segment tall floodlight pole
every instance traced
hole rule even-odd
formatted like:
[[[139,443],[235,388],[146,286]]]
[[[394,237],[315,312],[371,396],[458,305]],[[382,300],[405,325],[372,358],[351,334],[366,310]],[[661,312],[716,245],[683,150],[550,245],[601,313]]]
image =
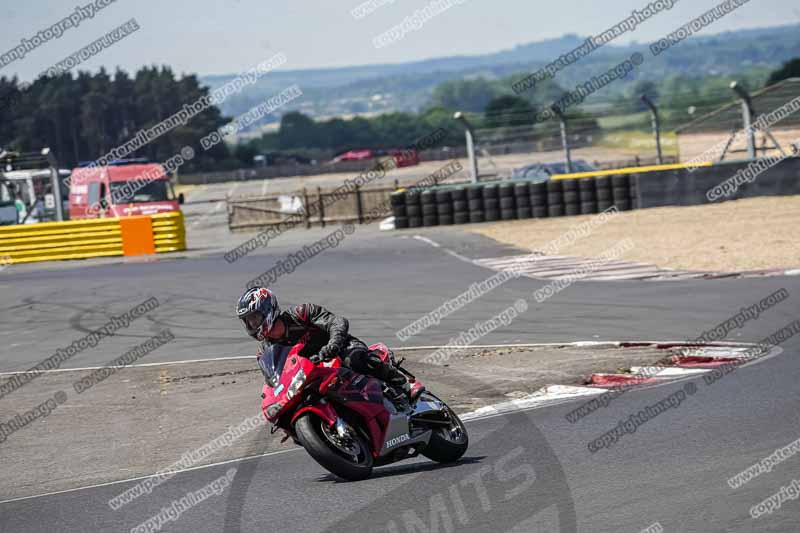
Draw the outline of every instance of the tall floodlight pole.
[[[660,121],[658,111],[655,105],[649,97],[643,94],[641,97],[641,101],[649,108],[651,115],[652,128],[654,133],[657,152],[657,162],[659,165],[663,164],[663,160],[660,133]]]
[[[567,173],[573,173],[573,168],[571,158],[571,154],[568,136],[567,122],[567,118],[558,106],[554,104],[551,106],[551,110],[558,116],[560,125],[562,144],[564,150]]]
[[[459,112],[454,113],[453,118],[458,121],[461,122],[465,129],[465,134],[467,151],[469,162],[471,183],[478,183],[478,170],[476,156],[474,146],[473,129],[470,123],[467,121],[462,112]]]
[[[756,158],[755,138],[754,131],[752,124],[753,111],[752,110],[752,101],[748,92],[735,81],[730,84],[730,87],[739,97],[742,103],[743,126],[746,135],[748,156],[752,159]]]

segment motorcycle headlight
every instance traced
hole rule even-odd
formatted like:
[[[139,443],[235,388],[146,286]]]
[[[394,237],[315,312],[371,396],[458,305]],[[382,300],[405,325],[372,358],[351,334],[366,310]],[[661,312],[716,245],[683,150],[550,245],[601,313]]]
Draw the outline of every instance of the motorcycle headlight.
[[[306,375],[302,369],[297,372],[297,373],[292,380],[288,389],[287,393],[287,397],[290,399],[300,390],[306,379]]]

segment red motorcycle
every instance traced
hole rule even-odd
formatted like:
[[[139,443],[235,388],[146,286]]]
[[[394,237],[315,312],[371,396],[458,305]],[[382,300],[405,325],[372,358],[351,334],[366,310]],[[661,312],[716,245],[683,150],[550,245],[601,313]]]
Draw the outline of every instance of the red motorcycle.
[[[352,481],[368,478],[375,467],[414,457],[421,454],[437,462],[447,463],[457,461],[468,449],[468,436],[464,424],[444,402],[428,391],[423,391],[415,400],[397,399],[383,382],[342,367],[338,359],[316,364],[300,354],[303,344],[292,346],[270,345],[258,360],[266,381],[262,396],[262,409],[268,421],[272,423],[272,433],[280,429],[301,446],[323,467],[337,476]],[[414,381],[414,376],[401,367],[402,361],[397,362],[392,351],[382,343],[368,347]]]

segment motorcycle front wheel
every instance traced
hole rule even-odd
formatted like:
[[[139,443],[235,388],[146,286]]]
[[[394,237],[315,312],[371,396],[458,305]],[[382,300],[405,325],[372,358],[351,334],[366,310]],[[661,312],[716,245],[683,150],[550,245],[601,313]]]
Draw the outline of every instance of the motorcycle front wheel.
[[[444,406],[444,413],[446,418],[450,421],[450,425],[445,427],[438,427],[434,429],[428,444],[420,453],[426,457],[437,462],[444,463],[449,463],[454,462],[461,458],[468,448],[469,442],[467,431],[465,426],[458,416],[443,402]]]
[[[295,423],[295,431],[299,441],[308,453],[324,468],[335,475],[346,480],[353,481],[363,480],[370,476],[373,468],[373,457],[369,446],[365,438],[346,423],[342,423],[344,430],[343,434],[333,427],[328,427],[326,423],[315,415],[308,413],[301,416]]]

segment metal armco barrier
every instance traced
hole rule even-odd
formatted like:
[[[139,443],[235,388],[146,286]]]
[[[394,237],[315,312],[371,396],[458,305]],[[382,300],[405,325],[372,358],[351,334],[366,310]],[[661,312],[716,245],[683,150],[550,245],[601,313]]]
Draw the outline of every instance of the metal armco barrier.
[[[113,256],[128,256],[186,250],[184,219],[181,211],[147,216],[81,220],[0,227],[0,257],[5,257],[8,263],[19,263]]]

